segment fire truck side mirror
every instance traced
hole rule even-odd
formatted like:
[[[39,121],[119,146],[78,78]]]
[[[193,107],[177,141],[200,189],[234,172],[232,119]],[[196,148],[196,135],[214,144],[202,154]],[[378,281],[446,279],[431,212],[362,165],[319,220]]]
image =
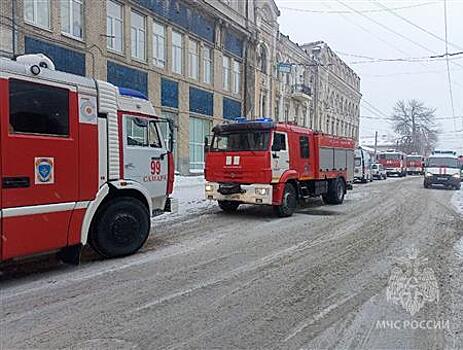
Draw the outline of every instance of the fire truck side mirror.
[[[208,153],[210,149],[209,142],[209,138],[206,136],[204,139],[204,153]]]

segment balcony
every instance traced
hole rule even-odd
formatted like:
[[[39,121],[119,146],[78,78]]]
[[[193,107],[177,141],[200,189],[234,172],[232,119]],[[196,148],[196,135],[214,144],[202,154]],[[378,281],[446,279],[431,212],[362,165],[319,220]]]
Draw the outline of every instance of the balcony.
[[[298,100],[302,102],[310,101],[312,97],[312,92],[310,87],[306,85],[302,84],[297,84],[292,87],[292,92],[291,97]]]

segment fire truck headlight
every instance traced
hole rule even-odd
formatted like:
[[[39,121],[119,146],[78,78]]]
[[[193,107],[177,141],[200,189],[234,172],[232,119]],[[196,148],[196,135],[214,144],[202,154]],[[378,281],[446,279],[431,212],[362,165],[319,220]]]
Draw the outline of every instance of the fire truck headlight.
[[[205,187],[205,191],[208,192],[213,192],[214,187],[212,187],[214,186],[210,184],[206,184]]]
[[[456,178],[460,178],[460,174],[457,173],[452,176],[452,177]]]
[[[434,175],[432,173],[428,172],[428,174],[427,172],[425,176],[427,177],[431,177]]]
[[[257,188],[256,187],[255,192],[258,195],[265,196],[269,194],[269,189],[267,188]]]

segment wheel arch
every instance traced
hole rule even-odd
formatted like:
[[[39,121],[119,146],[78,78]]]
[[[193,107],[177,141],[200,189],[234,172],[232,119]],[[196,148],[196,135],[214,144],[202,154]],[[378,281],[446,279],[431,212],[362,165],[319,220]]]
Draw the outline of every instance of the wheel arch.
[[[81,231],[81,241],[82,245],[87,244],[92,224],[101,206],[109,201],[119,197],[130,197],[138,199],[145,205],[149,212],[150,216],[152,212],[152,205],[149,193],[142,185],[136,182],[129,182],[121,180],[108,183],[101,187],[93,201],[91,201],[86,211],[83,221]]]

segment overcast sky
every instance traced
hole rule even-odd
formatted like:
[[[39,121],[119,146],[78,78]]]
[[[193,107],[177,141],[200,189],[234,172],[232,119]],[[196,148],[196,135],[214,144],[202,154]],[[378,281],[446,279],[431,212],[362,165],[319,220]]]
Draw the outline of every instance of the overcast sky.
[[[281,12],[279,20],[281,32],[290,36],[291,40],[300,43],[322,40],[328,43],[356,72],[361,78],[361,89],[362,95],[360,133],[361,138],[373,137],[376,130],[382,135],[393,134],[389,123],[379,119],[391,114],[394,103],[400,99],[406,100],[415,98],[424,102],[427,106],[437,108],[436,114],[441,130],[439,147],[454,149],[463,154],[463,55],[453,57],[450,64],[456,122],[452,119],[452,113],[447,72],[445,60],[406,62],[357,63],[369,59],[355,56],[361,56],[384,59],[428,57],[433,55],[445,53],[445,42],[437,38],[444,39],[444,0],[422,0],[418,1],[398,0],[318,0],[275,0]],[[463,0],[447,0],[449,53],[463,51]],[[411,24],[387,11],[384,7],[405,18]],[[431,33],[431,35],[413,26],[414,24]]]

